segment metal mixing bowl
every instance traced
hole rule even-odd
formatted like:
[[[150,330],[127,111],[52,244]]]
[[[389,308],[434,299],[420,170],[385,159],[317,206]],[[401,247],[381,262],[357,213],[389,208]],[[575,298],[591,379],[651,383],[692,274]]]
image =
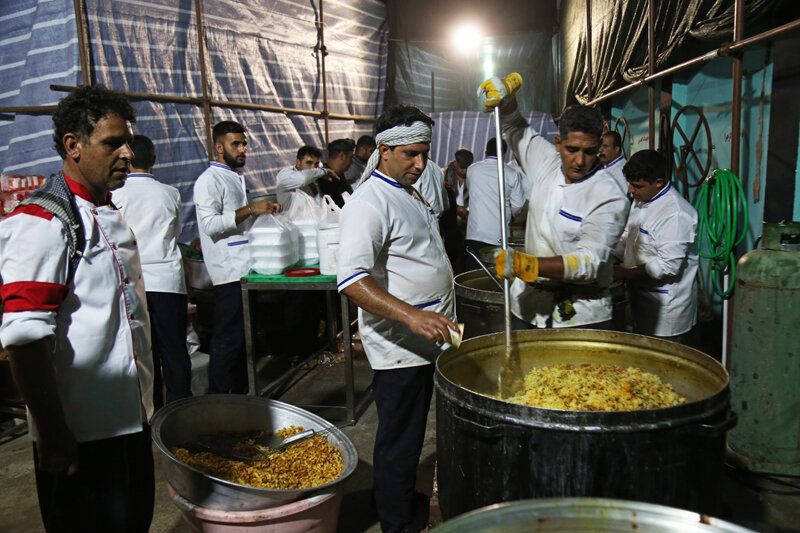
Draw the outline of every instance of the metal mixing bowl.
[[[327,436],[328,442],[339,449],[343,460],[343,472],[336,480],[323,485],[308,489],[281,490],[257,488],[234,483],[213,477],[183,463],[170,452],[169,448],[183,445],[196,441],[199,435],[221,432],[246,432],[264,430],[273,431],[292,425],[318,430],[332,426],[329,422],[303,409],[281,402],[258,397],[238,395],[205,395],[179,400],[168,404],[156,413],[152,421],[152,433],[154,441],[163,454],[162,460],[167,480],[177,493],[193,504],[207,508],[234,511],[256,510],[285,504],[318,491],[329,489],[349,476],[354,470],[358,461],[356,448],[344,433],[336,427]]]

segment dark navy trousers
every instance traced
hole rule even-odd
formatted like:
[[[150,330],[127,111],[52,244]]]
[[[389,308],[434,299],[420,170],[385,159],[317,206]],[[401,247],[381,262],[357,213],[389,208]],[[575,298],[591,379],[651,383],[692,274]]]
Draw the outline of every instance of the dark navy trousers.
[[[374,450],[374,498],[383,533],[395,533],[412,524],[414,517],[414,490],[416,482],[416,473],[422,449],[433,388],[434,365],[428,364],[422,366],[374,371],[373,388],[378,417],[378,426]]]

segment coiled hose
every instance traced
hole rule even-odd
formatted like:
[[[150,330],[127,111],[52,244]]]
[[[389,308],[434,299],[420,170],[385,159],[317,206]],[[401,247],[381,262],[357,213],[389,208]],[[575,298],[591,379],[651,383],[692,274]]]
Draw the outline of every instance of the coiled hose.
[[[749,223],[747,199],[740,182],[736,175],[729,170],[715,169],[704,182],[698,193],[695,205],[699,217],[698,234],[699,256],[710,259],[713,273],[714,292],[722,298],[728,297],[733,290],[736,273],[736,261],[733,253],[737,245],[744,239]],[[721,280],[727,269],[729,276],[729,284],[723,289]],[[704,240],[708,254],[702,252]],[[741,225],[739,218],[740,210],[742,214]]]

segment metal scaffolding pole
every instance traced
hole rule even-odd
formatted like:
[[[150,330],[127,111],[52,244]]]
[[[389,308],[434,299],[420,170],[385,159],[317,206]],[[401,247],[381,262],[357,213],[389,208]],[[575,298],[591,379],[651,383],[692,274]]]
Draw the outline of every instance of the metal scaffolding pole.
[[[82,85],[92,85],[90,62],[89,46],[88,48],[89,38],[88,26],[85,16],[85,4],[84,0],[73,0],[77,30],[78,47],[78,51],[82,80]]]
[[[660,78],[674,74],[687,68],[707,62],[720,56],[727,56],[733,53],[798,29],[800,29],[800,19],[791,22],[740,41],[728,44],[702,55],[650,75],[598,97],[588,102],[587,105],[593,105],[638,87],[644,86]]]
[[[591,99],[593,94],[592,77],[592,44],[591,21],[591,0],[586,0],[586,67],[587,98]]]
[[[655,38],[655,0],[648,0],[648,75],[651,76],[655,73],[655,59],[656,55],[655,50],[656,43]],[[648,86],[649,131],[649,150],[655,149],[655,86],[651,82]]]
[[[210,160],[214,160],[214,148],[212,136],[210,100],[210,90],[207,76],[205,52],[205,33],[203,4],[201,0],[195,0],[197,35],[202,87],[202,98],[201,102],[203,107],[204,119],[207,142],[207,152]]]

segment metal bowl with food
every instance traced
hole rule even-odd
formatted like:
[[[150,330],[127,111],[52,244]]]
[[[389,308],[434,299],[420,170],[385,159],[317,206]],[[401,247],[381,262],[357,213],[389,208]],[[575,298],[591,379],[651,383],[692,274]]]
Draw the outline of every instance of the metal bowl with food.
[[[285,504],[320,490],[329,489],[349,476],[354,470],[358,461],[356,448],[343,432],[320,417],[298,407],[274,400],[252,396],[234,395],[205,395],[180,400],[171,403],[160,409],[153,418],[152,425],[153,440],[162,452],[162,461],[167,480],[177,493],[192,503],[206,508],[234,511],[256,510]],[[235,483],[209,475],[180,461],[172,452],[171,448],[182,447],[197,441],[201,435],[220,433],[246,433],[260,431],[274,432],[288,426],[299,426],[317,431],[331,428],[327,436],[328,442],[339,450],[343,463],[341,476],[330,482],[313,488],[285,490],[258,488]]]

